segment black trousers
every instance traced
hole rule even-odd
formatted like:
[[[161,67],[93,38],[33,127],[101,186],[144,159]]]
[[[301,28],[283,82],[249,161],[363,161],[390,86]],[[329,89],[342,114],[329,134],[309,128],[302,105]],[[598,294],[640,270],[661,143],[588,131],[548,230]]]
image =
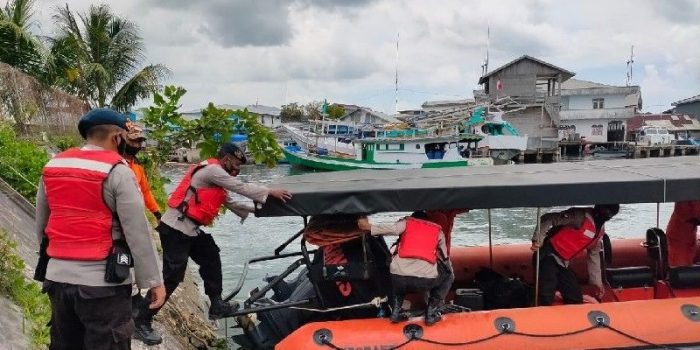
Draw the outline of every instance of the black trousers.
[[[423,278],[411,276],[406,276],[391,274],[393,292],[396,296],[401,297],[408,293],[427,293],[428,297],[432,299],[437,299],[444,301],[454,281],[454,272],[439,261],[438,270],[438,278]]]
[[[52,307],[52,313],[50,334],[51,342],[49,350],[71,350],[75,349],[92,350],[127,350],[131,348],[131,337],[134,331],[134,323],[132,319],[130,295],[131,295],[131,285],[111,287],[90,287],[48,281],[44,282],[44,289],[49,296]]]
[[[189,258],[199,265],[199,273],[204,283],[205,294],[211,297],[221,297],[222,289],[222,268],[219,249],[210,234],[202,234],[192,237],[185,234],[165,224],[161,223],[156,229],[159,234],[162,251],[164,285],[166,290],[166,301],[170,297],[177,287],[184,279]],[[144,317],[149,321],[159,310],[148,310],[147,305],[150,299],[150,294],[143,300],[137,296],[134,300],[135,305],[141,304],[139,313],[146,311]]]
[[[557,290],[561,293],[564,303],[569,304],[579,304],[583,303],[583,298],[581,288],[574,273],[568,268],[561,266],[556,260],[552,254],[553,250],[547,241],[541,249],[540,253],[539,280],[539,305],[546,306],[552,304]]]

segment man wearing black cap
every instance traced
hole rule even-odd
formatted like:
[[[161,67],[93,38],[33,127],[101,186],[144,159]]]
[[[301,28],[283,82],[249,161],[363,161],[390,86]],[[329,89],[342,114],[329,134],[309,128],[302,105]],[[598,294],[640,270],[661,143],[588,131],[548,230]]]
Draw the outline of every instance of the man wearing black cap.
[[[127,121],[125,117],[109,109],[94,109],[82,117],[78,126],[80,133],[87,141],[85,147],[70,149],[55,156],[44,168],[36,199],[36,232],[40,241],[49,240],[45,251],[49,258],[44,275],[38,266],[36,278],[44,281],[44,289],[49,296],[52,306],[51,339],[50,349],[129,349],[134,326],[131,317],[131,285],[130,266],[134,266],[135,280],[139,287],[150,290],[149,308],[158,308],[165,302],[165,290],[149,228],[144,212],[144,205],[133,174],[118,151],[123,153],[126,140]]]
[[[236,203],[227,191],[234,192],[249,198],[258,203],[264,203],[270,196],[285,201],[291,198],[291,194],[285,190],[244,183],[234,178],[239,174],[241,165],[246,163],[246,157],[240,148],[231,142],[222,146],[217,158],[212,158],[190,168],[169,198],[167,211],[163,215],[157,230],[160,235],[163,257],[163,274],[166,290],[166,301],[184,278],[189,257],[200,266],[199,272],[204,282],[205,293],[210,299],[209,319],[216,319],[229,317],[239,309],[237,303],[230,304],[222,300],[222,269],[219,249],[212,237],[201,230],[199,226],[207,226],[212,224],[223,205],[244,220],[254,208]],[[150,345],[158,344],[163,340],[151,327],[152,318],[159,310],[150,310],[143,304],[135,316],[136,328],[136,338]]]

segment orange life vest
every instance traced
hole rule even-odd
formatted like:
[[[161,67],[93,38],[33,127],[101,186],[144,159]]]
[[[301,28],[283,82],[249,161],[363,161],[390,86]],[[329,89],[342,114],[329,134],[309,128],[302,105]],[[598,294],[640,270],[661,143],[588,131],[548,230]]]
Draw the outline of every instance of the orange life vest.
[[[191,185],[194,174],[201,169],[209,165],[220,166],[219,160],[213,158],[202,162],[198,165],[192,166],[170,197],[168,201],[168,206],[178,210],[199,225],[209,225],[214,221],[226,199],[227,195],[225,189],[218,187],[209,187],[195,188]],[[191,191],[194,194],[187,199],[187,194]]]
[[[83,150],[75,148],[58,154],[46,164],[43,170],[43,181],[50,213],[45,233],[49,241],[47,253],[51,258],[74,260],[99,261],[106,258],[112,245],[112,229],[113,211],[104,203],[103,192],[103,185],[113,168],[119,163],[126,164],[122,157],[115,152],[104,150]]]
[[[563,227],[553,234],[549,239],[552,246],[558,256],[567,261],[572,259],[584,250],[589,248],[598,242],[602,235],[603,230],[597,230],[593,220],[587,213],[584,217],[583,222],[579,228],[568,226]]]
[[[406,228],[399,241],[397,250],[400,258],[410,258],[423,260],[433,264],[437,263],[438,253],[438,242],[441,229],[440,225],[427,221],[409,217],[406,222]]]

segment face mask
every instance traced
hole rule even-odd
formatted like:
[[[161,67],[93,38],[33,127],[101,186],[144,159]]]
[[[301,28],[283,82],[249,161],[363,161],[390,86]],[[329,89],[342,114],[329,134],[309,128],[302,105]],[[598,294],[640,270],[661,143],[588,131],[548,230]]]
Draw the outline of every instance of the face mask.
[[[137,154],[141,149],[141,147],[135,147],[128,144],[126,144],[125,149],[125,154],[133,157],[137,155]]]
[[[127,148],[127,143],[125,139],[120,135],[118,136],[119,140],[117,143],[117,153],[123,156],[125,154],[126,146]]]

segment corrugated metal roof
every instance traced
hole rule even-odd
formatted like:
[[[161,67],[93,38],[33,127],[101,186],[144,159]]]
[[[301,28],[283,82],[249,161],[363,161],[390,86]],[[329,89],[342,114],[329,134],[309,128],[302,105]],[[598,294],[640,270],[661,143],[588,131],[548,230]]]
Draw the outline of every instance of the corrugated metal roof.
[[[671,103],[672,106],[674,106],[691,103],[700,101],[700,94],[681,100]]]
[[[506,68],[523,60],[530,60],[553,69],[561,72],[564,76],[563,80],[567,80],[576,74],[572,72],[554,65],[536,58],[532,57],[528,55],[524,55],[499,67],[493,70],[479,79],[479,84],[483,84],[487,78],[496,73]]]
[[[600,88],[605,88],[614,87],[614,86],[593,82],[584,80],[574,79],[572,78],[562,83],[561,87],[563,90],[568,89],[579,89]]]
[[[666,124],[665,126],[671,130],[700,130],[700,123],[697,119],[687,115],[656,114],[643,114],[641,115],[637,115],[631,118],[626,121],[628,130],[636,130],[645,125],[657,125]]]

